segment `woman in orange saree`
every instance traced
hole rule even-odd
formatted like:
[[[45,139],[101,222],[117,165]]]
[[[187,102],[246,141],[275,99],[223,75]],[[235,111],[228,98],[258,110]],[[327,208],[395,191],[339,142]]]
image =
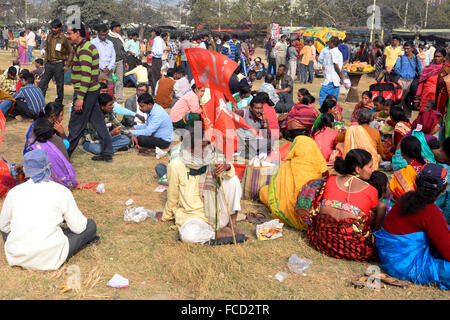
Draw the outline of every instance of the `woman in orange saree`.
[[[422,149],[420,141],[415,136],[407,136],[401,141],[400,145],[402,157],[405,159],[408,164],[407,166],[394,172],[392,178],[389,183],[394,200],[396,201],[407,192],[416,190],[416,179],[417,175],[428,161],[422,157]]]

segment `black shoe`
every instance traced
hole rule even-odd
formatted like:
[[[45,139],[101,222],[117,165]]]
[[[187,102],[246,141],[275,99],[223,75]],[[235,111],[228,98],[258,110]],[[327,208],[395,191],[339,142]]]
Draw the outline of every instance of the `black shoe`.
[[[131,148],[129,146],[124,146],[120,148],[116,151],[121,152],[127,151]]]
[[[96,155],[91,158],[91,159],[95,161],[100,161],[111,162],[113,161],[113,157],[112,156],[102,155]]]

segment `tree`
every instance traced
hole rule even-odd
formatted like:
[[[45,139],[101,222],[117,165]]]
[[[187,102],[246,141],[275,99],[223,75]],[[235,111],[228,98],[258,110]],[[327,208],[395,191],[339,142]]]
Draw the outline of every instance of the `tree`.
[[[81,12],[81,20],[86,23],[100,23],[106,20],[106,21],[111,20],[117,17],[117,16],[114,12],[118,4],[113,0],[57,0],[52,3],[51,8],[52,16],[57,17],[61,20],[65,22],[68,17],[67,8],[70,6],[75,5],[79,7]]]

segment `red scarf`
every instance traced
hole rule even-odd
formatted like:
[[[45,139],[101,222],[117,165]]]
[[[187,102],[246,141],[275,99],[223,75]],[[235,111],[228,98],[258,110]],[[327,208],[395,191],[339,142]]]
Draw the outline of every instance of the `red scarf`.
[[[438,75],[443,66],[443,64],[438,64],[432,63],[424,68],[421,75],[419,82],[424,82],[433,76]]]

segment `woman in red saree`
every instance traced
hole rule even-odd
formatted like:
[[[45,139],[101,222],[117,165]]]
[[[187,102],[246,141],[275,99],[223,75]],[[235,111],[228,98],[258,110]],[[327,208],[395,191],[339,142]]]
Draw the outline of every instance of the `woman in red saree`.
[[[421,75],[416,95],[418,97],[420,97],[420,111],[424,111],[426,103],[430,100],[436,100],[436,90],[438,78],[440,72],[443,66],[445,55],[446,57],[446,50],[442,48],[435,51],[433,63],[432,63],[424,68]]]
[[[445,61],[442,68],[439,73],[438,78],[436,92],[436,96],[437,110],[442,113],[440,114],[444,114],[446,113],[448,104],[449,96],[446,84],[444,78],[448,75],[450,74],[450,52],[446,57]]]
[[[372,93],[369,91],[364,91],[362,94],[362,98],[361,100],[355,107],[351,117],[351,122],[354,123],[358,122],[357,116],[359,111],[363,109],[367,109],[371,110],[375,107],[374,106],[372,99]]]
[[[364,180],[369,180],[373,171],[371,154],[361,149],[353,149],[346,156],[345,160],[339,157],[335,161],[334,168],[341,176],[330,176],[327,180],[320,196],[320,210],[311,212],[310,221],[311,225],[308,231],[308,238],[311,245],[317,250],[331,257],[347,260],[365,262],[378,260],[373,235],[373,231],[382,227],[375,221],[383,221],[374,215],[378,204],[378,191]]]

